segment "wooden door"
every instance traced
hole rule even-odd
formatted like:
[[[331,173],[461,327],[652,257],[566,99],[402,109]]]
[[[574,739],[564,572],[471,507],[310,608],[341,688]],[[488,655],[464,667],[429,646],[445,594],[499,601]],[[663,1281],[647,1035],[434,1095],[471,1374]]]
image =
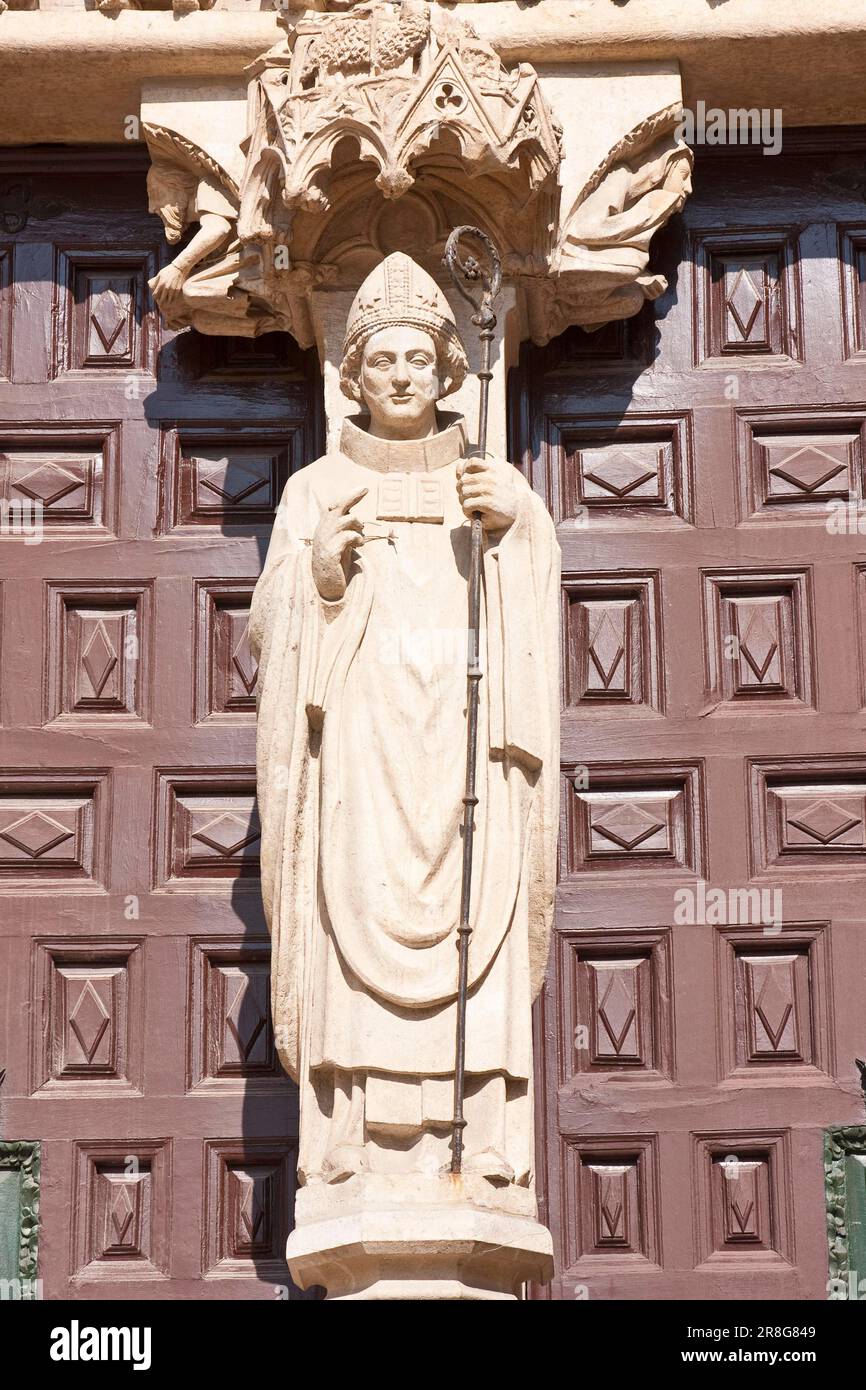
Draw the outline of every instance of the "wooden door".
[[[257,882],[258,827],[254,807],[254,665],[246,640],[246,610],[265,552],[273,507],[287,474],[320,452],[319,380],[314,367],[282,337],[249,342],[162,333],[146,284],[165,252],[160,223],[147,214],[144,158],[108,153],[6,151],[0,159],[0,432],[2,631],[0,653],[0,910],[3,920],[1,1137],[42,1140],[40,1275],[46,1297],[272,1297],[289,1286],[283,1250],[295,1179],[295,1098],[276,1060],[268,1008],[268,945]]]
[[[578,331],[525,356],[514,390],[514,451],[555,516],[563,551],[564,712],[561,883],[550,971],[540,1017],[541,1181],[558,1250],[554,1298],[825,1298],[828,1269],[821,1131],[864,1118],[854,1058],[866,1055],[866,547],[866,239],[861,132],[809,138],[786,130],[784,154],[775,158],[734,150],[700,156],[686,213],[657,241],[656,262],[671,280],[668,294],[636,320],[589,336]]]

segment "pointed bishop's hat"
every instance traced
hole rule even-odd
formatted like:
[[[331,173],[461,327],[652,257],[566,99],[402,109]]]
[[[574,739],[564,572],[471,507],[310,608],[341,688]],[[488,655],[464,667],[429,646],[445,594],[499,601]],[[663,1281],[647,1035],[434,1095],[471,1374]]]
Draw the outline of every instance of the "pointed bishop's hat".
[[[452,370],[448,393],[459,386],[468,364],[458,373],[460,359],[465,364],[465,353],[458,333],[454,314],[444,294],[430,275],[407,255],[399,252],[390,255],[370,273],[359,289],[349,313],[343,349],[344,357],[363,346],[373,333],[385,327],[410,325],[430,334],[446,348]]]

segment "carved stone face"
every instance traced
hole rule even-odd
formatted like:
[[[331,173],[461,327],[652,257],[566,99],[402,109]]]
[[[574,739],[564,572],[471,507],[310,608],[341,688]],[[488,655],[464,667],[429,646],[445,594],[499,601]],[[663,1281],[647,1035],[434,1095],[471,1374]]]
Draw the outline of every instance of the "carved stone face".
[[[360,395],[370,415],[370,433],[384,439],[419,439],[427,437],[436,431],[435,407],[441,393],[436,344],[430,335],[413,327],[399,325],[378,330],[364,346],[359,379]]]

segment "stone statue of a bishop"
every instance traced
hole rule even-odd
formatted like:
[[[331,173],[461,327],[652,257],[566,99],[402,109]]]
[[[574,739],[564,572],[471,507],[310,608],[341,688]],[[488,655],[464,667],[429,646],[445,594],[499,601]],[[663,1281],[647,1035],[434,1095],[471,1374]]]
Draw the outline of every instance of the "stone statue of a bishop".
[[[284,490],[264,570],[252,599],[251,643],[260,660],[257,759],[263,831],[263,893],[273,941],[273,1013],[281,1060],[301,1088],[299,1179],[304,1185],[341,1183],[358,1175],[438,1175],[449,1166],[453,1098],[467,696],[467,584],[472,513],[481,513],[484,531],[481,699],[467,1011],[464,1172],[492,1185],[533,1185],[531,1004],[543,980],[553,907],[558,808],[560,555],[550,515],[515,467],[497,458],[472,456],[462,418],[442,412],[438,403],[461,385],[469,366],[450,306],[434,280],[407,256],[395,253],[367,277],[350,310],[343,352],[341,387],[363,411],[345,420],[340,447],[292,476]]]

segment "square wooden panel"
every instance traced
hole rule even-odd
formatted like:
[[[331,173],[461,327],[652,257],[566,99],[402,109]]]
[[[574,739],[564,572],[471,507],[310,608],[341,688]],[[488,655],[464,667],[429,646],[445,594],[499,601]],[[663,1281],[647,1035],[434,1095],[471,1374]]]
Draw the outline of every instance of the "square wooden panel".
[[[563,1175],[564,1201],[563,1261],[570,1274],[616,1268],[640,1267],[657,1264],[661,1246],[656,1141],[654,1136],[617,1135],[613,1137],[563,1136]]]
[[[297,1160],[296,1145],[285,1140],[260,1140],[229,1139],[205,1141],[204,1255],[205,1259],[204,1277],[221,1278],[229,1277],[268,1278],[284,1281],[286,1276],[285,1247],[289,1232],[289,1216],[294,1200],[294,1177]]]
[[[659,710],[663,709],[663,676],[660,645],[660,581],[657,573],[645,574],[578,575],[568,574],[563,577],[563,627],[564,649],[563,674],[563,702],[565,707],[580,706],[581,713]]]
[[[199,374],[203,377],[249,381],[254,380],[270,381],[277,377],[284,379],[300,379],[305,373],[304,353],[288,333],[273,332],[252,338],[223,335],[197,335],[200,345]]]
[[[780,1077],[833,1072],[830,993],[829,934],[827,925],[786,924],[777,932],[744,927],[716,928],[717,988],[721,1075],[736,1079],[737,1084],[767,1080],[779,1085]]]
[[[35,517],[44,532],[51,535],[80,533],[106,535],[116,534],[119,475],[119,434],[116,426],[69,424],[61,430],[14,427],[14,431],[0,435],[0,498]]]
[[[156,1280],[168,1277],[171,1198],[171,1141],[167,1139],[127,1140],[111,1141],[85,1141],[74,1144],[72,1265],[74,1281]]]
[[[77,722],[108,719],[139,723],[148,721],[150,709],[150,617],[152,605],[152,587],[150,582],[56,584],[49,581],[46,587],[48,647],[45,721]]]
[[[196,584],[196,721],[215,718],[253,722],[255,715],[258,665],[249,647],[248,626],[251,599],[256,580],[245,581],[199,580]]]
[[[60,938],[34,941],[31,1044],[33,1092],[75,1098],[140,1093],[142,1001],[141,997],[143,939]]]
[[[649,526],[678,525],[692,522],[692,474],[690,421],[686,415],[652,416],[629,415],[626,419],[615,417],[552,418],[547,422],[552,459],[559,472],[556,490],[560,514],[553,513],[557,523],[577,518],[602,526]]]
[[[800,292],[796,237],[792,230],[772,230],[693,233],[693,259],[695,266],[696,365],[727,365],[771,358],[781,362],[798,361],[802,358]]]
[[[227,526],[270,526],[299,443],[297,432],[255,427],[210,429],[185,426],[164,430],[162,443],[164,459],[164,496],[161,512],[164,532],[214,530],[220,532]]]
[[[866,759],[753,761],[750,765],[752,840],[756,871],[774,867],[811,872],[866,865]]]
[[[38,888],[42,891],[74,884],[80,888],[101,888],[108,868],[103,861],[105,842],[105,821],[108,810],[108,773],[103,771],[83,773],[48,772],[38,775],[28,772],[0,771],[0,890],[17,891]]]
[[[805,415],[803,411],[737,412],[739,509],[741,520],[773,521],[814,520],[826,526],[834,504],[864,499],[864,415],[855,412],[831,411],[818,408]]]
[[[235,771],[215,770],[156,771],[156,808],[157,813],[155,887],[160,889],[197,891],[234,888],[237,879],[258,879],[261,829],[255,799],[255,770],[251,768]]]
[[[791,1182],[787,1131],[759,1133],[693,1134],[693,1192],[697,1267],[738,1264],[744,1270],[755,1267],[781,1267],[792,1262]]]
[[[74,372],[140,372],[152,375],[155,370],[158,327],[147,284],[159,267],[155,249],[128,250],[107,247],[58,250],[53,376]]]
[[[561,1084],[566,1084],[576,1076],[603,1074],[630,1081],[672,1078],[675,1052],[670,928],[627,931],[561,931],[556,934],[558,993],[562,1010],[560,1062]]]
[[[847,359],[863,357],[866,353],[866,226],[839,227],[839,256],[842,285],[844,352]]]
[[[767,701],[773,709],[781,702],[810,706],[814,705],[812,591],[810,569],[782,571],[720,571],[703,573],[704,609],[707,638],[707,675],[710,698],[751,712],[758,701]]]
[[[541,369],[546,377],[564,377],[571,381],[575,375],[621,370],[625,367],[650,365],[655,326],[654,305],[648,301],[637,314],[625,319],[611,321],[592,331],[573,325],[555,336],[544,348],[540,364],[538,351],[525,346],[524,353],[533,357],[533,371]]]
[[[14,250],[13,246],[0,244],[0,378],[10,380],[12,373],[12,340],[13,324],[12,303],[13,262]]]
[[[188,1063],[188,1088],[242,1094],[286,1088],[288,1083],[276,1055],[270,1009],[270,941],[245,938],[213,938],[191,941],[189,994],[191,999]]]
[[[563,848],[565,876],[586,873],[657,872],[704,873],[704,854],[701,807],[703,798],[701,765],[633,764],[590,765],[586,787],[583,770],[564,764],[566,829]]]

